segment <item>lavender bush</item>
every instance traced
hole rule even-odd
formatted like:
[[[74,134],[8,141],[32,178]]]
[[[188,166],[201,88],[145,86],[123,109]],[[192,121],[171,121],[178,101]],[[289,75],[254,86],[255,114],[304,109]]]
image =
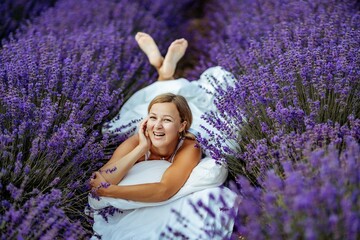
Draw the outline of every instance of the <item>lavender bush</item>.
[[[94,67],[107,74],[106,78],[111,90],[120,89],[125,99],[131,95],[136,90],[146,85],[150,82],[156,79],[155,72],[150,66],[134,40],[134,37],[137,31],[145,31],[151,33],[156,40],[160,38],[160,44],[171,36],[165,37],[167,30],[166,25],[162,22],[154,18],[151,13],[145,11],[141,11],[141,5],[128,0],[116,1],[109,0],[99,2],[82,0],[84,1],[59,1],[55,7],[43,13],[41,17],[34,20],[35,27],[26,30],[20,37],[26,38],[28,34],[52,35],[57,38],[63,38],[66,44],[71,44],[72,41],[79,42],[73,46],[80,50],[83,46],[80,44],[90,36],[79,36],[79,33],[83,33],[96,36],[91,45],[96,45],[103,50],[102,56],[98,50],[92,53],[100,57],[97,62],[93,62]],[[128,81],[133,78],[137,78],[137,81]],[[118,62],[111,61],[116,58]],[[128,79],[122,82],[122,78]],[[69,50],[73,47],[70,45]],[[108,71],[104,70],[108,67]]]
[[[229,48],[224,51],[224,57],[219,59],[219,63],[234,74],[237,80],[233,86],[224,89],[218,88],[216,105],[220,112],[210,114],[205,118],[224,135],[213,137],[217,140],[212,143],[204,142],[207,148],[212,150],[214,158],[224,159],[229,156],[230,169],[235,175],[239,173],[251,176],[262,175],[259,169],[265,169],[272,165],[273,161],[263,157],[269,152],[279,150],[278,142],[287,135],[301,133],[318,123],[323,123],[329,120],[341,126],[348,124],[350,114],[356,119],[360,116],[359,96],[359,44],[357,40],[360,36],[359,23],[359,14],[348,8],[350,14],[344,15],[344,11],[340,4],[339,8],[334,7],[333,15],[329,21],[328,14],[310,15],[301,24],[283,23],[261,41],[253,41],[247,52],[239,51],[236,47],[237,40],[229,41]],[[227,139],[234,144],[221,149],[217,147]]]
[[[126,98],[139,88],[152,82],[156,79],[153,71],[134,40],[134,36],[137,31],[150,32],[156,40],[166,41],[172,35],[166,25],[142,8],[140,4],[125,0],[119,1],[84,1],[58,1],[54,8],[49,9],[8,40],[4,41],[0,53],[0,193],[0,227],[3,239],[15,238],[42,239],[82,239],[89,235],[89,224],[85,220],[83,214],[88,192],[87,183],[92,171],[99,168],[112,152],[108,147],[123,140],[100,134],[101,125],[117,112]]]
[[[354,240],[359,238],[360,216],[360,202],[358,198],[360,183],[359,175],[360,167],[360,154],[359,141],[351,137],[345,139],[346,145],[341,152],[332,143],[327,147],[316,149],[307,148],[303,149],[305,158],[302,162],[285,161],[281,162],[285,173],[281,176],[271,170],[267,171],[261,184],[264,188],[254,188],[245,177],[238,178],[239,194],[244,195],[236,225],[239,233],[247,239],[345,239]]]
[[[213,157],[227,162],[233,177],[239,185],[234,187],[245,198],[239,206],[239,215],[236,224],[235,238],[240,235],[250,239],[359,239],[359,203],[357,199],[359,184],[359,140],[360,106],[359,63],[360,16],[356,1],[265,1],[263,5],[255,4],[244,5],[238,8],[233,1],[228,1],[229,5],[221,5],[230,11],[223,11],[213,23],[217,32],[210,36],[209,45],[213,51],[209,55],[215,63],[224,67],[235,75],[235,84],[224,88],[217,87],[216,104],[219,111],[208,114],[204,118],[222,134],[211,133],[214,141],[201,140],[202,145],[212,152]],[[242,14],[235,15],[233,11],[240,10]],[[276,3],[275,7],[261,7]],[[220,36],[222,40],[215,42],[216,36]],[[216,85],[217,79],[208,79]],[[246,30],[250,25],[251,31]]]
[[[14,33],[21,24],[23,24],[28,20],[38,15],[49,7],[53,6],[56,0],[4,0],[0,5],[0,39],[8,37],[10,33]]]
[[[3,208],[0,218],[1,228],[2,232],[1,239],[55,239],[60,237],[63,239],[82,239],[84,236],[84,230],[80,223],[72,221],[65,213],[61,206],[64,200],[62,198],[62,192],[58,189],[53,188],[47,193],[41,193],[38,189],[34,189],[31,191],[24,189],[26,182],[29,178],[25,178],[20,189],[11,184],[6,187],[11,193],[11,197],[7,200],[2,200],[1,207]],[[26,198],[25,196],[24,191],[26,191]]]
[[[231,173],[239,185],[232,188],[244,196],[234,235],[243,235],[251,239],[283,238],[358,239],[359,187],[359,150],[360,122],[359,62],[360,16],[355,1],[318,0],[314,1],[240,1],[226,0],[220,5],[215,1],[210,1],[205,10],[206,41],[192,42],[204,56],[201,63],[193,72],[197,77],[204,66],[221,65],[234,74],[237,80],[234,85],[227,88],[217,88],[216,103],[219,112],[204,116],[222,135],[213,134],[214,143],[201,139],[201,143],[216,159],[227,161]],[[186,27],[186,8],[190,6],[196,8],[198,3],[190,0],[169,4],[165,1],[96,0],[63,0],[44,12],[2,43],[0,54],[0,220],[1,238],[83,239],[90,235],[89,224],[82,215],[88,192],[87,180],[92,172],[110,157],[112,145],[124,140],[100,134],[101,125],[117,113],[122,104],[133,92],[155,80],[155,73],[132,38],[138,30],[151,33],[164,52],[172,39],[180,37]]]
[[[263,37],[267,37],[269,33],[275,31],[276,26],[281,25],[277,29],[282,29],[281,24],[287,24],[283,27],[289,27],[289,23],[293,27],[300,25],[313,17],[320,15],[330,20],[335,16],[338,19],[345,15],[352,14],[358,9],[356,1],[352,0],[348,0],[344,1],[340,0],[317,0],[313,1],[305,0],[298,1],[290,0],[281,1],[275,0],[249,0],[239,1],[235,0],[213,1],[206,1],[203,11],[205,15],[202,20],[199,28],[195,28],[192,34],[197,36],[197,40],[194,44],[196,49],[200,55],[199,63],[195,69],[188,74],[197,78],[206,68],[216,65],[221,64],[221,59],[231,57],[233,50],[239,54],[245,54],[254,41],[261,41]],[[230,48],[230,54],[226,49]]]

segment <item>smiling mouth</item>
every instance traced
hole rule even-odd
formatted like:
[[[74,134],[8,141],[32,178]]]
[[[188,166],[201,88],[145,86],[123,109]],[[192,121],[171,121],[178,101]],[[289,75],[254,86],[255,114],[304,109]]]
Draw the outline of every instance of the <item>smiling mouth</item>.
[[[157,133],[153,132],[154,136],[159,137],[165,136],[165,133]]]

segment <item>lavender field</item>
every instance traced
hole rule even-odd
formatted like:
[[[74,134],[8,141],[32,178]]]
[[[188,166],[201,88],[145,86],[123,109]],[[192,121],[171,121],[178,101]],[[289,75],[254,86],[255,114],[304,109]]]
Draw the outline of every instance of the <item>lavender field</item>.
[[[88,180],[92,172],[102,166],[123,138],[101,133],[101,126],[115,116],[125,101],[136,91],[156,80],[155,72],[133,39],[137,31],[149,32],[163,49],[174,39],[184,37],[189,40],[189,49],[179,68],[179,74],[188,79],[196,79],[209,67],[220,65],[235,75],[235,84],[227,87],[217,85],[218,79],[208,79],[216,86],[215,103],[219,111],[207,113],[204,117],[218,132],[209,132],[213,141],[200,139],[201,144],[216,160],[227,162],[230,174],[226,185],[241,196],[232,239],[360,239],[360,4],[355,0],[176,0],[171,2],[163,0],[59,0],[55,1],[29,0],[6,1],[0,5],[0,123],[0,239],[88,239],[91,235],[92,219],[84,214],[89,191]]]

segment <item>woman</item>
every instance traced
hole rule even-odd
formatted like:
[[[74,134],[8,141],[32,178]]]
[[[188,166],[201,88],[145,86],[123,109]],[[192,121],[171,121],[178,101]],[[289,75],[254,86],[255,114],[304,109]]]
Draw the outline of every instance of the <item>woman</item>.
[[[185,98],[179,95],[165,94],[167,95],[160,95],[151,102],[148,108],[148,117],[142,121],[138,134],[131,137],[118,147],[109,162],[103,166],[91,181],[91,185],[94,189],[100,187],[97,191],[97,195],[139,201],[159,202],[169,198],[176,193],[185,182],[193,169],[199,161],[201,156],[201,152],[199,148],[195,147],[195,137],[191,135],[188,131],[192,122],[192,114]],[[184,39],[175,40],[170,46],[165,58],[162,57],[158,48],[151,36],[145,33],[139,32],[135,37],[140,47],[147,55],[151,64],[157,69],[159,76],[158,80],[160,81],[172,79],[178,62],[184,54],[187,47],[187,41]],[[116,186],[123,178],[134,164],[142,160],[166,159],[174,164],[165,172],[161,182],[157,183],[123,187]],[[106,182],[112,184],[106,188],[101,188],[101,182]],[[113,171],[106,171],[110,169],[116,169]],[[184,138],[186,135],[191,137]]]
[[[188,132],[192,121],[192,116],[191,111],[184,97],[170,93],[160,95],[153,100],[149,105],[148,116],[141,124],[138,133],[128,139],[118,147],[109,162],[103,166],[91,181],[91,186],[95,188],[100,187],[97,191],[97,195],[107,197],[120,198],[130,200],[148,202],[157,202],[166,200],[173,196],[184,184],[193,169],[199,163],[201,156],[201,151],[199,147],[196,147],[196,142],[194,136]],[[160,182],[129,186],[119,186],[117,185],[123,178],[134,164],[146,160],[168,160],[173,164],[166,170]],[[106,188],[101,188],[101,182],[106,182],[112,184]],[[114,169],[114,171],[107,171],[110,169]]]
[[[185,53],[187,46],[187,41],[183,39],[176,40],[171,44],[165,57],[162,57],[156,44],[149,34],[143,33],[138,33],[135,38],[153,66],[157,69],[159,76],[158,81],[134,94],[123,107],[119,114],[120,118],[111,122],[110,127],[104,130],[114,132],[122,124],[132,121],[140,116],[145,117],[141,122],[137,133],[126,140],[118,147],[111,158],[99,171],[95,172],[90,182],[93,191],[100,199],[89,198],[89,203],[92,208],[97,210],[94,216],[94,232],[103,239],[173,239],[184,230],[188,238],[193,239],[201,237],[206,239],[211,235],[211,239],[222,239],[230,237],[233,221],[228,214],[222,210],[233,207],[235,196],[229,190],[217,188],[225,181],[227,172],[225,168],[210,158],[202,158],[202,152],[197,143],[194,135],[199,133],[202,123],[201,116],[204,111],[212,107],[211,95],[206,97],[205,90],[184,79],[174,80],[173,76],[178,62]],[[114,211],[105,217],[101,217],[99,212],[109,206],[114,207],[120,211]],[[147,116],[143,115],[149,98],[155,96],[147,107]],[[195,119],[195,128],[190,128]],[[174,93],[164,93],[167,89]],[[195,114],[193,120],[192,109]],[[190,99],[189,105],[186,99]]]

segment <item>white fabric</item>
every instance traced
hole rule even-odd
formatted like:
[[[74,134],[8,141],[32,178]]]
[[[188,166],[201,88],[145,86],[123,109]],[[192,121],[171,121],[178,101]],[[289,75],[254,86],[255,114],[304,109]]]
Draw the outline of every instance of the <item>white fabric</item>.
[[[227,170],[225,166],[219,164],[213,159],[205,156],[193,170],[185,185],[171,198],[165,202],[148,203],[103,197],[99,200],[89,197],[89,204],[91,208],[98,210],[111,206],[124,211],[108,217],[107,221],[95,211],[93,230],[104,239],[147,239],[151,240],[166,239],[178,239],[175,237],[169,237],[169,231],[165,228],[168,226],[185,234],[190,239],[226,239],[230,237],[233,225],[233,219],[220,208],[234,208],[236,195],[228,189],[219,186],[223,184],[227,176]],[[121,127],[135,120],[140,120],[146,116],[148,103],[156,96],[163,93],[170,92],[184,96],[188,102],[193,114],[193,120],[191,131],[195,134],[207,138],[207,134],[201,126],[210,127],[201,117],[206,111],[216,110],[213,101],[213,95],[214,89],[207,79],[214,78],[221,84],[227,84],[233,80],[232,75],[219,66],[209,69],[202,74],[199,80],[190,82],[185,79],[181,79],[165,81],[158,81],[135,93],[124,105],[118,115],[110,123],[110,127],[103,128],[103,131],[119,134],[124,134],[131,130],[134,126],[126,128]],[[130,185],[144,183],[158,182],[171,163],[161,160],[153,160],[136,163],[118,185]],[[200,201],[211,210],[206,211],[200,207],[196,212],[190,202],[196,205]],[[218,235],[209,236],[205,234],[206,230],[214,231]],[[186,218],[183,222],[179,214]],[[215,196],[210,199],[209,194]],[[184,221],[188,222],[185,228]],[[162,237],[161,233],[167,234]]]
[[[200,161],[200,162],[193,170],[189,178],[182,188],[171,198],[169,200],[162,202],[139,202],[105,197],[101,197],[100,200],[93,198],[89,196],[89,204],[92,209],[100,209],[111,206],[124,210],[133,209],[150,206],[154,206],[166,204],[191,193],[213,187],[221,186],[226,179],[227,175],[227,171],[225,167],[216,163],[213,159],[206,157]],[[135,164],[124,178],[118,185],[130,185],[146,183],[159,182],[163,174],[171,164],[167,161],[161,160],[153,160],[149,161],[145,161]]]
[[[103,217],[97,214],[94,215],[94,223],[93,228],[95,233],[101,236],[101,239],[112,240],[148,240],[171,239],[186,239],[184,238],[176,237],[169,233],[167,227],[171,227],[173,231],[179,231],[186,235],[187,239],[193,240],[194,239],[207,239],[218,240],[229,239],[231,234],[234,223],[234,219],[228,216],[226,209],[233,207],[235,200],[235,194],[226,188],[215,187],[203,190],[178,199],[170,203],[158,206],[138,208],[133,210],[126,210],[120,213],[116,213],[106,221]],[[200,207],[195,210],[192,205],[198,206],[199,201],[209,208],[212,214]],[[208,197],[211,193],[215,199]],[[164,232],[168,237],[160,235]],[[206,230],[211,233],[206,235]],[[98,239],[95,235],[92,239]],[[221,196],[224,200],[220,199]]]
[[[215,90],[211,83],[212,78],[217,80],[216,84],[226,85],[230,85],[233,83],[234,79],[233,75],[225,70],[221,67],[217,66],[208,69],[201,75],[199,80],[191,82],[183,78],[165,81],[158,81],[144,88],[132,95],[121,109],[117,117],[108,124],[111,126],[103,128],[103,132],[110,132],[120,134],[130,131],[135,125],[127,127],[122,127],[135,120],[140,120],[147,116],[147,106],[153,98],[160,94],[169,92],[181,95],[185,97],[191,109],[193,117],[193,122],[190,131],[195,135],[200,134],[202,138],[207,138],[208,134],[201,126],[211,129],[211,126],[204,120],[200,117],[207,111],[215,111],[217,110],[213,103],[214,94]],[[121,128],[121,132],[116,131]]]

